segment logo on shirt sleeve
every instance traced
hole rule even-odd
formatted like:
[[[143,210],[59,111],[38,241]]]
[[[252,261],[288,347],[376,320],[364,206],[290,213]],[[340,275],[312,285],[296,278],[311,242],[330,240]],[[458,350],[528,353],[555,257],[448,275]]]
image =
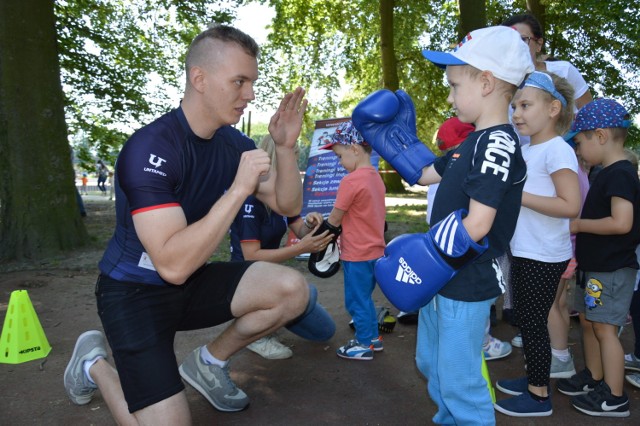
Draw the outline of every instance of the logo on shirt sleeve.
[[[161,167],[164,162],[165,164],[166,160],[152,153],[151,152],[148,162],[155,168],[144,167],[144,171],[147,172],[158,174],[162,176],[167,176],[167,174],[157,169]]]
[[[244,205],[244,213],[243,218],[252,219],[254,218],[254,215],[252,213],[253,210],[255,206],[252,204],[247,203],[245,204]]]

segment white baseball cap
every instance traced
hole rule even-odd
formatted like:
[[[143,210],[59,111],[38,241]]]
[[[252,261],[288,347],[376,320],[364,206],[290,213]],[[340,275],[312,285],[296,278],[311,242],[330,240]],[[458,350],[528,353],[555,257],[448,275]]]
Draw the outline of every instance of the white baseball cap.
[[[491,71],[496,78],[503,80],[516,86],[520,86],[528,74],[535,70],[528,46],[521,38],[520,34],[511,27],[501,26],[494,26],[476,30],[466,35],[452,52],[441,52],[426,50],[421,51],[424,57],[443,69],[448,65],[470,65],[482,71]]]

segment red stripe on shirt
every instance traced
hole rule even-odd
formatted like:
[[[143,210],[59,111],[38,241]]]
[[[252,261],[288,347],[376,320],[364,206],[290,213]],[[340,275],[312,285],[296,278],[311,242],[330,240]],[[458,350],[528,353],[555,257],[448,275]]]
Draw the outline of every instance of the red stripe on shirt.
[[[178,207],[181,205],[178,203],[165,203],[167,204],[163,204],[147,207],[134,210],[131,214],[133,215],[157,209],[172,207]]]

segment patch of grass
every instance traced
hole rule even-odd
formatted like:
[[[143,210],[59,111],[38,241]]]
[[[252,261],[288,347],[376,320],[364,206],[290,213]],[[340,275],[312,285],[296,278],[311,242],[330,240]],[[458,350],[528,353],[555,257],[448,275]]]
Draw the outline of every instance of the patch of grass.
[[[229,261],[231,257],[230,250],[230,238],[228,233],[219,245],[216,251],[210,259],[210,261]]]
[[[89,236],[89,240],[90,248],[104,250],[115,229],[115,202],[104,200],[85,200],[84,202],[87,215],[83,220]]]
[[[423,205],[401,205],[399,206],[388,206],[386,219],[388,225],[388,229],[385,235],[388,241],[400,235],[408,233],[425,233],[429,228],[426,222],[426,207]]]

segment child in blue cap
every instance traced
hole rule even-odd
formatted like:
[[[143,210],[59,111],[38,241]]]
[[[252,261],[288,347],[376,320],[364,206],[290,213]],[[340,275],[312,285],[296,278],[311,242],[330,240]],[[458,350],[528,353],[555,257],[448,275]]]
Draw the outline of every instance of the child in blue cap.
[[[580,312],[586,368],[570,378],[558,380],[558,391],[573,397],[571,403],[578,410],[591,416],[622,417],[630,416],[629,399],[623,389],[624,377],[624,352],[618,337],[618,328],[625,325],[634,289],[636,273],[639,267],[635,252],[640,239],[640,183],[637,172],[627,158],[624,147],[630,124],[629,114],[623,106],[611,99],[598,99],[586,105],[579,111],[569,135],[575,143],[579,155],[592,166],[599,165],[603,167],[594,180],[588,192],[580,218],[571,222],[571,232],[576,234],[576,257],[578,264],[577,282],[583,289],[582,293],[577,288],[575,308]]]

